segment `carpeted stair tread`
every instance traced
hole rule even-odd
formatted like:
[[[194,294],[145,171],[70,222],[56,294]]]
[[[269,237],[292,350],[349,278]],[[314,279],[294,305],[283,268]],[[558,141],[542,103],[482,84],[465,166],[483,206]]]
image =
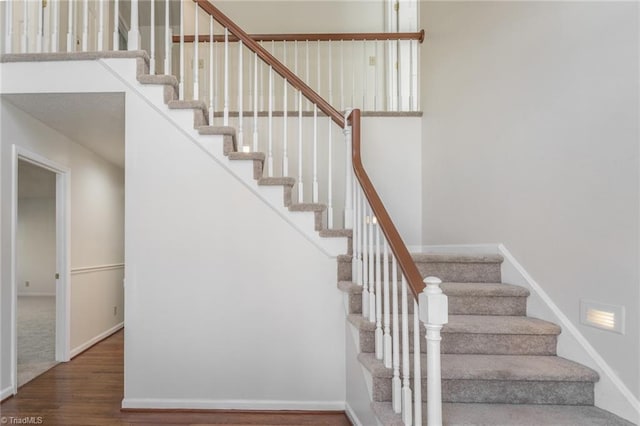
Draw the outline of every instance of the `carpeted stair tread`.
[[[467,297],[472,296],[495,297],[528,297],[530,293],[528,289],[514,285],[502,283],[467,283],[445,282],[441,284],[441,288],[444,293],[449,296],[463,296]]]
[[[319,232],[321,237],[327,238],[331,238],[344,237],[351,238],[353,234],[353,233],[351,229],[324,229]]]
[[[464,354],[441,354],[442,380],[527,381],[538,381],[595,382],[600,378],[594,370],[563,358],[555,356],[519,355],[486,355]],[[392,377],[392,370],[384,367],[383,363],[375,358],[375,354],[369,353],[360,353],[357,358],[374,377],[388,378]],[[421,365],[422,377],[426,379],[426,355],[421,354]]]
[[[363,287],[351,281],[338,281],[338,289],[346,293],[353,294],[362,294],[362,289]]]
[[[504,259],[503,256],[490,254],[490,255],[459,254],[426,253],[412,253],[411,255],[415,262],[419,262],[422,263],[427,262],[450,263],[502,263]]]
[[[168,85],[173,86],[177,90],[179,87],[179,82],[174,76],[170,75],[158,75],[142,74],[137,77],[138,81],[143,84],[155,84]]]
[[[632,426],[633,424],[609,412],[593,406],[569,405],[504,404],[462,403],[443,403],[442,407],[443,421],[444,425],[505,426]],[[390,402],[372,402],[371,408],[384,426],[404,426],[400,414],[394,413]],[[427,405],[423,402],[422,407],[423,424],[427,425]]]
[[[206,102],[193,100],[192,101],[178,100],[173,100],[168,103],[168,107],[171,109],[199,109],[206,113],[207,107],[205,103]],[[203,126],[198,126],[201,127]]]
[[[0,55],[0,63],[19,62],[35,62],[58,61],[91,60],[95,60],[105,58],[140,58],[149,63],[149,54],[144,50],[125,51],[106,51],[84,52],[60,52],[38,53],[27,53],[23,54],[19,53],[7,54]]]
[[[518,316],[463,315],[450,315],[448,324],[444,325],[442,331],[444,333],[484,334],[527,335],[558,335],[561,331],[560,327],[552,323],[535,318]],[[366,331],[371,331],[375,330],[376,326],[375,322],[371,322],[360,314],[349,314],[348,321],[361,330]],[[409,329],[413,331],[413,314],[408,314]]]
[[[230,152],[228,156],[230,160],[255,160],[259,161],[264,162],[265,158],[265,154],[261,152],[251,152],[247,153],[243,152]]]
[[[199,126],[197,129],[200,134],[205,135],[220,135],[231,136],[236,137],[236,130],[234,127],[226,126]]]
[[[322,212],[326,210],[326,205],[318,203],[296,203],[289,206],[289,211],[302,212]]]
[[[291,187],[295,185],[296,179],[292,177],[263,177],[258,180],[258,185],[267,186],[287,186]]]

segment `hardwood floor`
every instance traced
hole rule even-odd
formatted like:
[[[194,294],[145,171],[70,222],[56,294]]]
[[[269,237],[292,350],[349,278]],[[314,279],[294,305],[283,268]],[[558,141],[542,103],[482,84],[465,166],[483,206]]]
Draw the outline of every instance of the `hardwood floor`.
[[[43,425],[86,426],[123,425],[145,426],[194,425],[317,425],[346,426],[351,424],[344,413],[269,412],[210,411],[206,412],[121,412],[120,407],[123,396],[123,349],[124,331],[120,331],[69,362],[60,364],[20,388],[16,396],[3,402],[0,407],[2,424],[19,424],[11,421],[28,417],[41,417]]]

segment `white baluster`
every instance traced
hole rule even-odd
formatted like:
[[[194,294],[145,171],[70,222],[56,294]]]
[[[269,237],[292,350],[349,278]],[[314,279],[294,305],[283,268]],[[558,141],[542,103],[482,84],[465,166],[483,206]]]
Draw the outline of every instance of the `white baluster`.
[[[355,109],[355,99],[356,77],[356,68],[355,64],[356,50],[356,41],[352,40],[351,44],[351,48],[352,68],[351,66],[352,74],[352,80],[351,85],[352,83],[351,103],[351,107]]]
[[[268,82],[268,153],[267,160],[268,176],[271,177],[273,176],[273,67],[269,65]]]
[[[179,93],[179,99],[184,100],[185,96],[184,92],[185,74],[185,58],[184,27],[184,1],[180,0],[180,7],[179,30],[179,51],[180,72]]]
[[[329,102],[332,106],[333,104],[333,81],[332,76],[333,78],[332,59],[332,43],[330,40],[328,43],[328,92]]]
[[[313,181],[312,185],[313,193],[313,203],[317,203],[319,195],[318,186],[318,182],[317,171],[318,167],[317,154],[318,130],[318,108],[316,104],[314,104],[313,117]]]
[[[198,18],[200,7],[196,4],[194,8],[194,30],[193,53],[192,67],[193,81],[193,100],[199,100],[199,20]]]
[[[21,53],[28,53],[29,39],[28,41],[29,21],[29,17],[28,8],[29,0],[23,0],[23,28],[21,40]]]
[[[171,75],[171,65],[172,35],[172,31],[170,25],[170,0],[165,0],[165,46],[164,69],[164,75]]]
[[[243,58],[244,54],[243,43],[240,39],[238,42],[238,146],[237,148],[239,152],[243,151],[244,142],[243,129],[243,118],[244,114],[243,110],[244,106],[244,96],[243,89],[244,77]]]
[[[299,76],[298,71],[298,41],[294,39],[294,74]],[[299,109],[298,108],[297,102],[298,98],[294,96],[294,100],[296,104],[294,106],[295,109]]]
[[[362,110],[366,110],[367,87],[368,79],[368,62],[367,53],[366,40],[362,40],[363,64],[363,73],[361,81],[362,81]]]
[[[341,110],[344,111],[345,109],[344,85],[344,40],[340,40],[340,86],[341,106]]]
[[[393,368],[392,389],[392,407],[395,413],[400,413],[402,410],[401,383],[400,374],[400,353],[399,314],[398,285],[398,280],[397,261],[393,253],[391,256],[391,278],[392,286],[391,290],[392,296],[392,359]]]
[[[368,239],[369,243],[368,250],[368,272],[367,276],[368,280],[370,322],[375,322],[376,318],[376,299],[377,295],[375,292],[375,274],[374,270],[375,266],[374,259],[374,239],[373,235],[374,221],[374,215],[371,207],[369,204],[368,229]]]
[[[413,330],[414,370],[414,386],[413,390],[414,394],[414,426],[422,426],[422,398],[421,394],[422,386],[421,367],[420,332],[419,309],[417,301],[414,300]]]
[[[384,302],[383,311],[384,321],[383,338],[384,360],[385,368],[392,368],[392,349],[391,324],[390,302],[389,275],[389,249],[387,241],[383,235],[383,257],[382,261],[383,267],[383,296]]]
[[[44,21],[43,2],[39,0],[37,4],[38,6],[37,10],[38,16],[37,38],[36,41],[36,52],[41,53],[43,49],[44,29]]]
[[[75,51],[74,28],[74,1],[70,1],[66,4],[68,5],[67,10],[68,14],[67,19],[67,40],[66,44],[67,52],[71,52]],[[118,10],[118,1],[116,0],[115,9],[117,13]]]
[[[359,205],[358,201],[359,197],[359,191],[357,186],[353,192],[356,199],[354,205],[355,205],[354,212],[354,218],[353,222],[354,224],[352,232],[352,281],[359,285],[363,285],[359,277],[360,269],[361,265],[360,252],[360,237],[359,226],[360,222],[359,209]]]
[[[119,50],[119,39],[120,41],[119,32],[119,21],[120,17],[119,10],[119,0],[114,0],[114,17],[113,21],[112,50],[117,51]],[[68,2],[71,3],[73,2]]]
[[[402,417],[404,424],[408,426],[412,424],[412,394],[410,386],[409,341],[409,329],[408,308],[407,285],[406,279],[404,275],[402,275],[402,284],[401,288],[402,300],[402,308],[401,312],[402,318]]]
[[[378,59],[377,61],[379,50],[379,40],[374,41],[375,53],[374,75],[373,108],[374,112],[378,110],[378,89],[379,91],[378,84]]]
[[[304,199],[303,176],[303,166],[302,159],[303,161],[302,148],[303,146],[302,135],[303,116],[302,111],[302,92],[298,90],[298,202],[302,203]]]
[[[51,52],[59,52],[59,33],[60,11],[60,4],[59,0],[52,0],[51,4],[52,8],[51,15],[52,13],[52,24],[51,39],[50,46]]]
[[[443,294],[440,288],[441,280],[431,276],[424,279],[426,286],[422,293],[419,296],[419,310],[420,320],[425,323],[426,331],[427,355],[427,423],[431,426],[435,425],[438,426],[442,425],[441,368],[440,350],[441,332],[442,326],[448,322],[448,300],[447,296]]]
[[[355,178],[353,173],[352,160],[352,130],[351,126],[346,125],[344,133],[345,135],[345,191],[344,214],[344,226],[347,230],[353,226],[352,218],[353,216],[353,204],[352,202],[353,198],[352,189]],[[345,113],[345,123],[348,123],[347,118],[350,114],[350,110]]]
[[[4,42],[5,48],[4,53],[12,53],[13,49],[13,2],[8,0],[5,4],[5,38]]]
[[[88,49],[89,30],[88,17],[89,13],[88,12],[88,7],[89,3],[88,0],[83,0],[83,12],[82,23],[83,27],[82,34],[82,51],[86,52]]]
[[[328,120],[328,161],[327,192],[328,190],[327,197],[328,198],[327,205],[327,214],[328,218],[327,225],[329,229],[333,229],[333,201],[332,180],[333,176],[332,163],[332,134],[333,126],[331,117],[329,115]]]
[[[228,127],[229,123],[229,32],[227,27],[224,30],[224,96],[223,119],[223,125]]]
[[[139,0],[130,0],[131,14],[131,18],[130,29],[128,33],[128,50],[141,50],[142,48],[140,40],[139,23]]]
[[[214,126],[214,112],[215,108],[214,104],[215,100],[214,98],[215,94],[215,77],[214,68],[216,64],[214,60],[214,41],[215,43],[214,34],[214,20],[212,16],[209,16],[209,41],[208,45],[209,49],[209,112],[208,122],[210,126]],[[238,147],[238,151],[241,151],[240,147]],[[240,126],[240,133],[242,128]]]
[[[156,61],[155,34],[155,6],[156,0],[151,0],[150,5],[150,75],[155,75]],[[196,9],[198,8],[196,5]]]
[[[402,75],[402,66],[401,55],[400,42],[398,41],[396,53],[397,63],[397,97],[398,95],[397,104],[397,111],[401,111],[403,109],[402,98],[402,85],[403,87],[402,80],[403,82]]]
[[[288,82],[285,77],[283,84],[283,148],[282,171],[282,176],[288,176],[289,172],[288,171],[289,164],[288,155],[288,87]],[[286,66],[287,58],[287,47],[286,42],[283,42],[283,47],[284,53],[283,58],[283,62]]]
[[[366,199],[363,193],[361,193],[361,207],[360,211],[362,215],[361,225],[362,245],[362,305],[363,317],[369,319],[373,314],[370,309],[370,301],[369,280],[368,276],[369,268],[369,258],[368,254],[369,250],[368,229],[369,225],[368,208]]]
[[[100,51],[104,50],[104,28],[105,24],[104,19],[104,0],[99,0],[98,4],[99,10],[99,19],[97,41],[97,50]]]
[[[408,41],[410,51],[409,56],[409,111],[414,111],[414,100],[415,96],[414,91],[414,54],[413,41]]]
[[[254,67],[253,78],[254,76],[253,85],[253,146],[253,151],[256,152],[258,151],[258,55],[254,52]]]
[[[376,220],[374,220],[375,234],[376,234],[375,247],[375,283],[376,305],[376,327],[374,336],[375,338],[375,353],[377,359],[382,360],[384,356],[382,321],[382,278],[380,242],[380,230]]]

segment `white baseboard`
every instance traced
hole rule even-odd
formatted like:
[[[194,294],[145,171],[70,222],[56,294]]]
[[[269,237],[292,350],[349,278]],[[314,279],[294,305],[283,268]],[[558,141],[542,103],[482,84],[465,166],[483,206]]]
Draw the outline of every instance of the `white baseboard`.
[[[355,426],[363,426],[361,422],[359,421],[358,417],[355,412],[349,404],[347,401],[345,404],[345,412],[347,416],[351,423]]]
[[[2,401],[7,398],[13,395],[14,388],[13,385],[1,390],[0,393],[0,401]]]
[[[83,352],[91,347],[115,333],[124,327],[124,322],[121,322],[113,327],[98,335],[94,337],[88,341],[82,344],[71,350],[70,357],[72,358]]]
[[[128,398],[124,398],[121,405],[123,409],[148,409],[169,410],[173,409],[198,410],[271,410],[275,411],[280,410],[321,411],[345,411],[345,401],[297,401],[275,400],[225,400],[203,399],[172,399]]]
[[[600,380],[595,387],[595,402],[597,406],[635,423],[640,425],[640,402],[585,337],[553,301],[550,297],[515,258],[503,244],[498,244],[498,251],[504,258],[502,269],[502,277],[505,282],[526,287],[531,291],[528,303],[528,311],[531,305],[537,303],[536,310],[533,314],[539,318],[554,322],[562,327],[563,333],[558,336],[558,351],[559,355],[583,364],[597,371],[600,376]]]

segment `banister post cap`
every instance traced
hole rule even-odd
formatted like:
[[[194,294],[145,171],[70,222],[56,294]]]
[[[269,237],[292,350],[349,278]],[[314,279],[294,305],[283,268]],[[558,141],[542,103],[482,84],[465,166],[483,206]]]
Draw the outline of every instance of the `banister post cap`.
[[[438,277],[431,276],[427,276],[429,277],[424,278],[423,282],[428,286],[431,285],[439,286],[442,282]]]

